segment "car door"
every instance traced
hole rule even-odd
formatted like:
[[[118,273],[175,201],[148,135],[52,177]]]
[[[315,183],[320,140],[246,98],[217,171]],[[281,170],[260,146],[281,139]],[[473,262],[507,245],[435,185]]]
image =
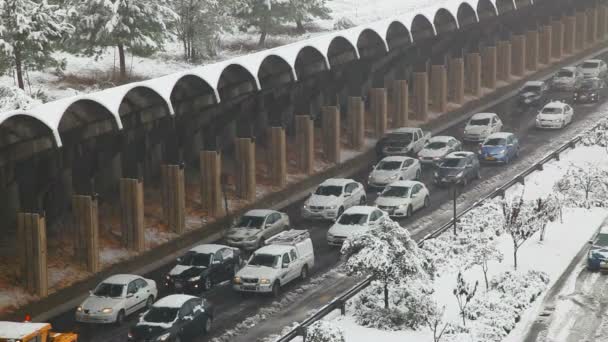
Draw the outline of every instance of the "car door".
[[[137,310],[143,309],[146,305],[146,302],[149,297],[154,294],[151,291],[149,284],[143,279],[140,278],[135,280],[136,285],[137,287],[137,291],[136,298],[140,299]]]
[[[193,313],[193,306],[191,301],[186,301],[181,307],[177,314],[179,319],[177,323],[180,325],[179,329],[181,338],[186,339],[192,337],[196,332],[196,326],[195,317]]]
[[[566,109],[568,117],[568,122],[571,123],[573,119],[573,114],[574,114],[572,106],[566,105]]]
[[[300,276],[303,265],[304,260],[300,258],[294,248],[290,250],[290,263],[291,261],[290,270],[290,274],[291,280],[297,279]]]
[[[125,314],[128,315],[138,310],[141,304],[141,300],[139,297],[137,284],[135,280],[132,280],[127,286],[126,298],[125,307]],[[143,300],[145,304],[145,299],[143,299]]]
[[[212,285],[220,282],[224,279],[226,271],[225,271],[223,263],[223,256],[221,248],[213,254],[208,275],[210,278]]]
[[[496,116],[493,119],[494,124],[493,128],[493,132],[500,132],[502,129],[502,123],[500,119]]]
[[[413,159],[407,159],[402,163],[401,168],[401,177],[405,180],[410,180],[415,178],[416,172],[415,168],[413,167],[414,161]]]
[[[290,258],[288,253],[284,253],[281,260],[281,268],[280,281],[281,285],[283,285],[291,281]]]
[[[465,168],[465,177],[469,178],[467,179],[471,179],[473,178],[475,173],[474,168],[473,156],[468,156]]]
[[[236,265],[235,259],[234,250],[230,248],[224,248],[219,251],[222,256],[222,261],[220,269],[218,274],[218,278],[220,282],[228,280],[231,280],[236,272],[235,267],[235,263]]]
[[[281,220],[281,215],[278,213],[272,213],[268,216],[267,220],[269,220],[269,224],[270,224],[269,230],[270,236],[277,234],[283,230],[283,228]]]
[[[415,184],[410,192],[410,197],[413,211],[417,210],[420,206],[419,201],[420,203],[419,195],[421,187],[419,184]]]
[[[351,207],[356,204],[357,199],[354,195],[353,197],[356,183],[347,183],[344,187],[343,194],[344,192],[344,205],[345,209]]]

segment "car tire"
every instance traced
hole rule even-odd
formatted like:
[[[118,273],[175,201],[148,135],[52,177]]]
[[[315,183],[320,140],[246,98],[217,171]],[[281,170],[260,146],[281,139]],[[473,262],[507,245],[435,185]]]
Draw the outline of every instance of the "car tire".
[[[124,310],[120,310],[117,315],[115,322],[116,327],[117,326],[121,326],[124,323],[125,319],[125,312]]]
[[[421,171],[420,169],[416,171],[416,176],[415,180],[420,180],[421,178]]]
[[[172,341],[177,342],[181,342],[181,338],[178,336]]]
[[[203,282],[203,290],[205,291],[209,291],[212,287],[212,282],[209,276],[206,276]]]
[[[279,281],[275,281],[272,287],[272,295],[274,298],[278,298],[280,294],[280,285]]]
[[[478,168],[476,173],[476,177],[478,180],[481,179],[481,173],[479,168]]]
[[[506,155],[504,161],[505,165],[508,165],[510,162],[510,158],[507,156],[509,155]]]
[[[428,208],[430,204],[430,199],[428,195],[425,197],[424,204],[424,208]]]
[[[360,199],[359,204],[362,205],[366,205],[366,197],[364,196],[363,195]]]
[[[306,265],[302,268],[300,276],[301,280],[306,280],[308,277],[308,266]]]
[[[411,205],[409,205],[407,209],[407,218],[411,218],[413,214],[413,210]]]
[[[562,120],[561,125],[560,129],[561,127],[563,129],[566,125],[565,120]]]
[[[145,310],[149,310],[152,306],[154,302],[154,296],[149,296],[146,302],[145,309]]]
[[[203,325],[203,334],[209,334],[212,328],[213,317],[208,316]]]

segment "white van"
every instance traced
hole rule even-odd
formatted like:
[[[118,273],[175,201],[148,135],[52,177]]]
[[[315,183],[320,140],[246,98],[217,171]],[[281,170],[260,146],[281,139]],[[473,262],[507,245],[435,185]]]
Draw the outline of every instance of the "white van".
[[[313,246],[308,230],[289,230],[278,234],[266,240],[267,245],[255,251],[251,256],[246,266],[241,269],[235,276],[233,280],[233,288],[237,291],[243,292],[270,293],[277,297],[281,287],[297,278],[306,279],[315,262]]]

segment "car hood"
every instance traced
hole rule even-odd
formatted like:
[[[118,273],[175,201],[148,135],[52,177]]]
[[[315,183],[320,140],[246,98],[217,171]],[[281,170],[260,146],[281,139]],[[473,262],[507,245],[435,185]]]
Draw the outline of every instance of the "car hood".
[[[608,248],[600,246],[595,245],[593,246],[592,246],[590,250],[590,254],[595,258],[604,260],[608,260]]]
[[[369,226],[357,225],[344,225],[336,223],[328,230],[328,234],[336,235],[339,236],[350,237],[356,234],[363,233],[369,230]]]
[[[226,236],[230,237],[239,238],[244,238],[252,236],[257,234],[262,231],[260,230],[262,229],[241,228],[236,227],[238,228],[230,228],[226,234]]]
[[[324,207],[336,205],[338,204],[340,198],[336,196],[323,196],[315,194],[311,195],[307,202],[308,205],[315,206],[324,206]]]
[[[122,305],[124,300],[123,298],[117,298],[99,297],[91,295],[85,299],[81,306],[82,306],[83,310],[90,310],[90,312],[97,312],[105,308],[116,308]]]
[[[471,125],[467,125],[465,128],[465,132],[468,133],[477,134],[481,134],[486,132],[489,131],[489,126],[483,126]]]
[[[465,169],[463,168],[439,168],[437,172],[438,172],[439,176],[455,176],[457,175]]]
[[[399,170],[375,170],[370,173],[370,178],[374,180],[378,180],[382,181],[386,180],[391,177],[397,175],[399,175]]]
[[[207,267],[197,266],[196,266],[177,265],[173,267],[169,273],[169,275],[174,276],[178,275],[186,277],[193,277],[201,274],[206,268]]]
[[[271,279],[275,277],[280,271],[280,269],[270,267],[262,266],[252,266],[248,265],[243,268],[237,272],[236,276],[247,278],[264,278]]]
[[[553,82],[560,83],[570,83],[574,82],[575,79],[571,77],[555,77],[553,81]]]
[[[538,120],[545,120],[550,121],[559,120],[563,119],[563,114],[538,114],[537,117]]]
[[[162,335],[167,332],[168,328],[164,326],[148,324],[149,323],[139,323],[130,329],[133,336],[137,339],[154,339]]]
[[[490,155],[497,154],[498,154],[506,150],[506,147],[504,146],[482,146],[481,151],[482,149],[482,153],[487,154],[492,154]]]
[[[427,149],[425,148],[420,151],[418,155],[420,157],[428,157],[432,158],[439,157],[443,157],[447,154],[448,150],[447,146],[446,148],[436,149]]]
[[[394,207],[406,204],[410,204],[411,200],[410,198],[390,197],[378,197],[375,202],[376,205],[381,206],[394,206]]]

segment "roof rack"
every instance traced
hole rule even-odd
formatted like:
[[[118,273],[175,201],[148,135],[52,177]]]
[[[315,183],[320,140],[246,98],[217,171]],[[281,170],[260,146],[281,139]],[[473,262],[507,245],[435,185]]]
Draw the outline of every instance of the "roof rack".
[[[298,230],[292,229],[290,230],[284,231],[280,233],[273,236],[266,240],[267,245],[271,244],[280,245],[293,245],[311,237],[308,230]]]

